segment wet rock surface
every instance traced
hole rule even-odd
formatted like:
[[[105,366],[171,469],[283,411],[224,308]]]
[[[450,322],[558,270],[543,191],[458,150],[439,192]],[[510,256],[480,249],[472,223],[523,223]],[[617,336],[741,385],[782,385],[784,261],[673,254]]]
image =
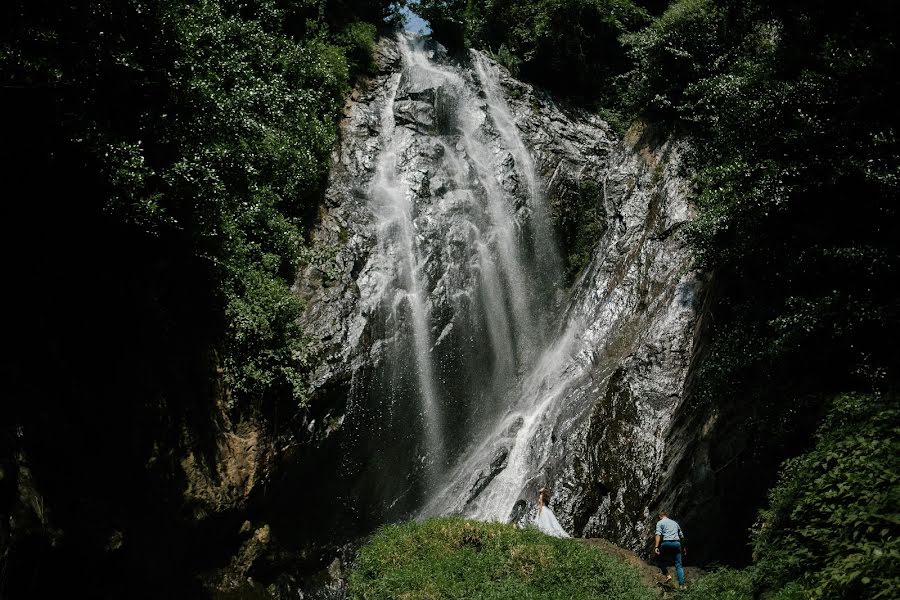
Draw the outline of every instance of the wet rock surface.
[[[679,148],[669,145],[647,146],[647,135],[635,130],[611,152],[609,166],[602,179],[605,214],[609,225],[594,252],[593,260],[575,287],[564,319],[563,332],[531,375],[520,385],[521,404],[512,406],[510,419],[525,415],[526,424],[520,435],[526,443],[511,452],[512,471],[495,478],[495,483],[507,477],[496,490],[461,510],[478,517],[499,518],[517,505],[516,520],[526,521],[533,517],[539,487],[546,484],[554,490],[553,508],[565,528],[579,537],[605,537],[624,547],[643,548],[652,518],[649,511],[662,476],[666,435],[673,413],[681,401],[691,360],[697,309],[704,292],[703,277],[692,269],[690,255],[678,229],[690,218],[689,190],[679,171]],[[450,487],[438,507],[457,507],[455,487]],[[468,463],[459,476],[465,481],[464,472],[475,466]]]
[[[334,407],[331,452],[340,456],[338,477],[356,482],[340,494],[343,509],[361,525],[417,514],[459,513],[479,518],[530,518],[541,484],[554,489],[554,510],[565,528],[575,535],[604,538],[636,550],[649,532],[649,508],[662,478],[666,431],[681,400],[692,353],[697,309],[705,291],[703,276],[694,270],[680,227],[691,219],[690,190],[681,165],[682,149],[637,125],[621,140],[597,116],[562,106],[475,52],[464,64],[456,63],[432,46],[410,56],[397,41],[384,40],[379,47],[381,70],[347,107],[325,207],[296,290],[308,305],[303,320],[318,358],[313,403]],[[554,205],[567,202],[589,180],[600,188],[602,231],[590,263],[571,288],[564,288],[550,214]],[[427,314],[426,351],[433,365],[443,456],[429,450],[427,410],[415,401],[422,393],[421,359],[414,349],[410,279],[420,283],[423,310]],[[384,230],[398,225],[382,216],[372,198],[390,145],[410,213],[409,246],[390,245]],[[514,288],[515,271],[504,262],[502,230],[489,206],[490,198],[501,198],[508,208],[516,247],[506,259],[518,257],[526,285]],[[502,310],[486,295],[485,274],[493,266],[500,271]],[[400,247],[412,247],[415,259],[405,266]],[[508,334],[496,333],[505,318]]]
[[[477,53],[465,66],[453,62],[438,47],[411,40],[384,41],[379,48],[382,71],[348,108],[322,221],[315,234],[309,263],[298,278],[297,292],[308,302],[303,325],[314,335],[319,364],[315,377],[315,402],[332,406],[345,396],[346,420],[338,436],[346,477],[363,479],[354,494],[375,513],[386,503],[392,516],[411,515],[480,429],[505,409],[505,393],[538,353],[561,305],[559,258],[545,204],[544,189],[536,175],[532,157],[511,119],[516,108],[504,103],[498,67]],[[574,155],[573,162],[582,161],[576,146],[545,135],[541,144],[546,155]],[[392,440],[388,446],[372,438],[375,431]],[[380,522],[384,514],[371,514],[371,522]]]

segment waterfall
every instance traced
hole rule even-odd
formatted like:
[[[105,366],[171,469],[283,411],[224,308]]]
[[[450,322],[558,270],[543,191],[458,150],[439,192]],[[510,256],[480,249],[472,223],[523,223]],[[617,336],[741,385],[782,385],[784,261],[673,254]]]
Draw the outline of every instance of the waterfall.
[[[402,136],[395,135],[394,100],[400,81],[399,75],[382,112],[381,123],[383,147],[377,165],[369,196],[371,200],[379,243],[380,264],[387,265],[394,261],[392,272],[382,273],[382,276],[391,278],[393,297],[386,299],[390,307],[389,319],[390,323],[401,323],[403,309],[408,314],[418,382],[417,389],[421,398],[429,465],[441,462],[443,457],[442,419],[431,356],[430,312],[425,294],[423,272],[417,241],[417,228],[414,218],[415,202],[397,171],[397,155],[401,148]]]
[[[419,506],[439,488],[467,450],[506,409],[509,391],[538,356],[552,325],[561,264],[544,203],[544,194],[531,157],[516,129],[510,110],[499,90],[497,66],[473,57],[474,70],[433,58],[440,49],[420,38],[403,35],[398,39],[399,68],[384,80],[389,89],[381,98],[377,122],[367,114],[372,159],[364,181],[352,182],[374,232],[371,248],[357,279],[364,342],[355,350],[367,352],[363,366],[353,371],[348,427],[354,432],[351,442],[360,473],[373,479],[373,501],[397,507],[399,513]],[[390,439],[390,448],[378,443]]]
[[[317,394],[310,406],[331,407],[319,417],[338,441],[341,473],[334,493],[359,531],[394,519],[450,513],[491,520],[521,519],[530,509],[539,483],[555,487],[555,512],[574,535],[602,535],[626,545],[639,545],[643,517],[661,469],[663,432],[680,397],[690,354],[698,281],[677,228],[689,219],[688,184],[679,175],[677,147],[637,148],[611,140],[606,125],[587,113],[563,111],[549,98],[514,80],[481,52],[453,58],[434,42],[403,34],[380,45],[382,70],[349,108],[326,200],[328,208],[315,235],[315,251],[324,258],[301,275],[308,286],[304,328],[317,334],[321,363],[313,379]],[[563,289],[562,268],[547,200],[550,187],[557,199],[576,192],[585,179],[595,183],[602,220],[592,261],[572,290]]]

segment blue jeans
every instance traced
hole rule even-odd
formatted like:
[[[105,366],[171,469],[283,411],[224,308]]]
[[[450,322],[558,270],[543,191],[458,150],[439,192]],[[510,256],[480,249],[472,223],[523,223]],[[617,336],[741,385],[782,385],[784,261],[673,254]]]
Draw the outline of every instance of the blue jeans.
[[[681,545],[679,541],[665,541],[660,544],[660,550],[659,561],[661,572],[668,577],[668,567],[674,556],[674,564],[679,585],[684,585],[684,574],[682,566],[682,560]]]

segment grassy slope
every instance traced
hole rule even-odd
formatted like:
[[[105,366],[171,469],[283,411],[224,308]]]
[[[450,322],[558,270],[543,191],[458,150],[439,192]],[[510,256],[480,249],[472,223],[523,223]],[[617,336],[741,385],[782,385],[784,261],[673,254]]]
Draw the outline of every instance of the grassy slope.
[[[635,569],[599,549],[570,540],[550,538],[535,530],[522,530],[511,525],[465,521],[457,518],[438,518],[419,523],[413,522],[383,527],[361,551],[350,579],[351,597],[356,600],[392,600],[476,598],[488,599],[642,600],[654,597]]]

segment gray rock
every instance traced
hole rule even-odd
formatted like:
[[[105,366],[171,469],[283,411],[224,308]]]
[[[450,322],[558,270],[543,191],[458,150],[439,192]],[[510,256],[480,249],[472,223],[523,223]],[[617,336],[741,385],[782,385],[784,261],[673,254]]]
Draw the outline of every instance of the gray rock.
[[[682,398],[693,346],[698,301],[705,289],[680,231],[693,214],[688,181],[681,173],[682,148],[672,142],[656,142],[637,125],[621,140],[596,115],[559,105],[550,96],[515,79],[477,51],[462,65],[447,59],[440,49],[415,42],[383,40],[379,47],[381,71],[347,108],[324,209],[294,288],[307,305],[302,318],[316,360],[312,404],[344,407],[338,445],[346,484],[344,501],[376,522],[415,514],[456,513],[483,518],[528,519],[540,483],[554,488],[554,511],[571,534],[608,539],[627,548],[640,548],[650,523],[649,507],[661,481],[667,429]],[[589,265],[571,288],[564,288],[551,215],[555,204],[568,202],[584,180],[596,182],[602,191],[603,232]]]
[[[468,495],[468,502],[477,497],[490,483],[493,478],[507,466],[509,452],[509,448],[504,445],[496,449],[487,470],[480,472]]]

